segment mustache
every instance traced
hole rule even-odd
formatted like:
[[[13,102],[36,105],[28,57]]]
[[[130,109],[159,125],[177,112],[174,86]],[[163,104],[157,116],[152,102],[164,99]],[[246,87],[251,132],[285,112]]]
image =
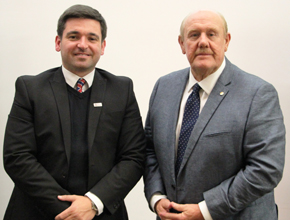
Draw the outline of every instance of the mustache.
[[[206,50],[200,49],[196,51],[195,54],[196,55],[204,55],[202,54],[206,55],[204,54],[208,55],[212,55],[214,53],[212,51],[205,49]]]

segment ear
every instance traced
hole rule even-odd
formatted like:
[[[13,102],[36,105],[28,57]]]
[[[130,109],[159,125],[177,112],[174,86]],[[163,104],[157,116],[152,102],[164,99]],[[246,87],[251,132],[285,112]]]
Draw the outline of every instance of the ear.
[[[101,45],[101,55],[104,55],[104,51],[106,46],[106,40],[104,40]]]
[[[179,43],[183,54],[186,54],[184,43],[183,38],[180,34],[178,37],[178,41]]]
[[[226,52],[228,48],[231,38],[231,34],[229,33],[227,33],[225,41],[226,41],[225,45],[225,49],[224,52]]]
[[[59,36],[56,36],[55,41],[55,50],[58,52],[62,51],[61,50],[61,40]]]

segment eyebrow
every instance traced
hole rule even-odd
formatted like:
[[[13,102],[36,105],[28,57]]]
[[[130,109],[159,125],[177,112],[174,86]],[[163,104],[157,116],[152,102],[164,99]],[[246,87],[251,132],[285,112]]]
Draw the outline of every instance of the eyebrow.
[[[81,32],[75,31],[71,31],[67,33],[66,36],[68,36],[72,34],[78,34]],[[99,39],[100,38],[99,35],[96,34],[92,32],[91,31],[88,35],[97,37]]]
[[[79,32],[77,31],[71,31],[67,33],[66,36],[70,35],[71,34],[79,34]]]
[[[96,38],[98,41],[100,38],[100,36],[94,33],[89,33],[89,36],[97,37]]]
[[[186,33],[189,34],[195,32],[200,32],[200,29],[198,28],[193,28],[195,29],[191,29]],[[218,29],[214,27],[210,27],[208,28],[207,28],[206,32],[211,31],[218,32]]]

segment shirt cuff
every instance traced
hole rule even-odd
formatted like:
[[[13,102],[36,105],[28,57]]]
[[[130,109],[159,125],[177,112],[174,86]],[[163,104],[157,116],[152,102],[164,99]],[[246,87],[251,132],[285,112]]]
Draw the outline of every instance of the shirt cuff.
[[[98,216],[103,213],[104,207],[103,203],[102,202],[97,196],[90,192],[87,192],[85,195],[95,204],[98,210],[98,214],[97,214]]]
[[[198,204],[201,212],[204,218],[204,220],[213,220],[210,214],[207,206],[205,200],[199,203]]]
[[[159,193],[154,193],[152,197],[151,196],[150,204],[151,208],[155,213],[155,204],[160,200],[164,198],[166,199],[167,198],[166,196]]]

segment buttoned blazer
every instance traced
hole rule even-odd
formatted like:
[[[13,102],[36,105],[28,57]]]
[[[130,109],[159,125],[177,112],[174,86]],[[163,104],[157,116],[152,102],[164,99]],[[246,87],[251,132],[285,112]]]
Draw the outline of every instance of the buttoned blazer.
[[[281,179],[284,165],[285,143],[285,129],[277,93],[272,85],[253,75],[244,72],[234,65],[226,57],[226,66],[213,89],[204,107],[201,112],[190,137],[178,175],[174,175],[175,158],[176,128],[181,100],[189,75],[189,68],[174,72],[160,78],[157,82],[151,95],[148,113],[145,126],[147,145],[146,167],[144,177],[146,198],[149,202],[153,194],[157,192],[167,195],[169,200],[183,204],[192,203],[196,204],[205,200],[210,213],[214,220],[219,219],[225,220],[248,219],[277,219],[277,215],[273,191]]]
[[[61,68],[55,68],[35,76],[23,76],[18,78],[16,82],[16,92],[12,108],[8,118],[5,135],[4,148],[4,166],[15,185],[4,219],[53,219],[58,214],[71,205],[66,202],[62,202],[57,199],[57,195],[71,194],[66,190],[69,164],[74,162],[70,160],[71,142],[71,122],[67,89],[67,85],[63,76]],[[134,95],[132,81],[128,78],[113,75],[101,69],[96,69],[93,83],[91,89],[88,118],[88,149],[89,153],[88,176],[88,189],[101,199],[105,207],[104,213],[95,219],[128,219],[123,199],[138,181],[143,174],[145,154],[145,143],[144,132],[138,106]]]

